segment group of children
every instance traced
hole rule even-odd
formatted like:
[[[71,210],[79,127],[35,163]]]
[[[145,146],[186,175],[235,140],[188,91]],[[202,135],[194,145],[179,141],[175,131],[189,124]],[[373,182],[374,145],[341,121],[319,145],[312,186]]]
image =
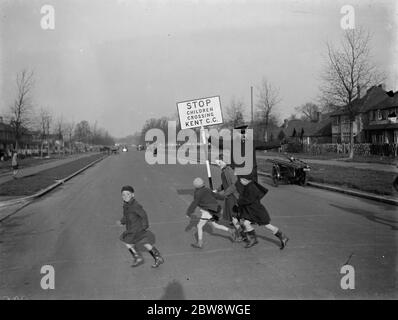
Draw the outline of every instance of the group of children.
[[[201,178],[196,178],[193,182],[194,190],[194,199],[185,213],[190,219],[198,206],[200,210],[197,226],[197,241],[191,245],[196,248],[203,248],[203,227],[209,222],[213,228],[229,233],[234,242],[246,241],[245,248],[250,248],[258,243],[254,225],[264,226],[274,234],[280,241],[280,249],[284,249],[289,239],[275,226],[270,223],[270,217],[265,207],[260,202],[268,190],[257,182],[251,174],[244,176],[237,177],[234,173],[233,169],[222,160],[216,160],[217,165],[221,168],[221,186],[216,190],[208,189]],[[151,254],[154,259],[153,269],[164,263],[164,259],[154,245],[156,236],[150,231],[146,212],[134,197],[134,189],[130,186],[124,186],[121,191],[123,202],[123,217],[117,224],[126,226],[126,231],[120,236],[120,240],[124,242],[133,257],[133,268],[145,262],[140,251],[143,247]],[[230,223],[230,228],[217,223],[222,213],[223,212],[223,218]],[[224,211],[218,203],[218,200],[224,200]]]

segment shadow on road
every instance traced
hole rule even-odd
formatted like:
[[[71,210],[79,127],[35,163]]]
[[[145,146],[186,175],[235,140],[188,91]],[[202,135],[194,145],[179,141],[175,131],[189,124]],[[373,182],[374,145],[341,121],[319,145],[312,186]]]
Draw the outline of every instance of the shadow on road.
[[[172,280],[174,281],[169,282],[165,289],[163,290],[165,290],[160,300],[184,300],[186,299],[184,293],[182,285],[176,280]]]
[[[379,216],[373,212],[367,211],[360,209],[355,208],[351,208],[330,204],[330,206],[340,209],[353,214],[359,215],[375,223],[383,224],[384,225],[389,226],[392,230],[397,231],[398,229],[398,220],[396,220],[385,218]]]

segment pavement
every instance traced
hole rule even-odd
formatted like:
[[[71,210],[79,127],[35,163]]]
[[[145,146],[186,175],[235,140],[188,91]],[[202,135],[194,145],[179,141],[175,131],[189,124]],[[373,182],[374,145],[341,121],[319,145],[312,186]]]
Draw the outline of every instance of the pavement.
[[[275,237],[263,227],[256,227],[260,244],[246,250],[241,243],[231,243],[227,234],[206,228],[204,250],[191,248],[192,238],[191,222],[185,217],[185,211],[192,199],[192,179],[198,176],[207,179],[204,165],[149,165],[145,162],[144,152],[132,151],[105,159],[0,223],[0,297],[22,297],[29,299],[273,299],[397,299],[397,239],[398,223],[395,206],[320,189],[286,185],[275,188],[268,184],[271,180],[262,176],[261,181],[270,190],[262,202],[270,213],[273,223],[290,237],[287,249],[280,251]],[[156,235],[158,248],[165,258],[165,263],[155,270],[150,267],[151,257],[144,252],[145,264],[137,268],[131,268],[131,257],[119,237],[123,230],[114,223],[122,216],[120,186],[131,183],[136,189],[136,197],[148,213],[151,229]],[[43,265],[52,265],[55,270],[55,290],[41,290],[40,283],[43,276],[40,272]],[[341,269],[347,263],[355,268],[355,289],[342,290],[341,286],[342,276]],[[219,169],[212,166],[213,179],[216,186],[220,184]]]

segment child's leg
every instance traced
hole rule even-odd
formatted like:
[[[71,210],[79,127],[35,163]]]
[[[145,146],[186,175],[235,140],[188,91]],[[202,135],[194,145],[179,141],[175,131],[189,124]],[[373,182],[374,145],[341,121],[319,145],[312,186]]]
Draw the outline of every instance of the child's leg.
[[[245,219],[242,219],[242,223],[244,227],[245,232],[247,233],[252,231],[255,229],[252,226],[250,221]]]
[[[153,268],[157,268],[160,264],[164,263],[164,260],[160,253],[156,247],[148,243],[147,242],[144,246],[149,252],[152,256],[154,258],[155,262],[152,266]]]
[[[234,226],[237,230],[240,230],[241,228],[239,221],[236,217],[232,217],[232,222]]]
[[[126,246],[133,257],[133,265],[131,266],[135,267],[143,263],[143,257],[141,255],[139,251],[134,248],[134,245],[128,244],[126,244]]]
[[[249,220],[243,219],[243,223],[246,235],[248,242],[245,247],[245,248],[249,248],[253,246],[258,243],[256,235],[255,230],[251,224],[251,223]]]
[[[236,240],[240,242],[240,241],[244,240],[245,234],[244,236],[243,228],[240,223],[240,222],[236,217],[232,217],[232,222],[236,230],[237,235],[237,239]]]
[[[231,230],[227,227],[223,225],[221,225],[213,221],[210,222],[213,228],[221,230],[228,232]]]
[[[284,249],[288,240],[289,240],[278,228],[270,224],[265,225],[266,228],[272,231],[275,236],[280,240],[281,246],[280,244],[280,249]]]
[[[272,225],[272,224],[268,224],[264,226],[271,231],[274,235],[278,232],[279,229],[275,226]]]
[[[193,244],[192,246],[199,248],[201,248],[203,245],[203,227],[206,225],[207,221],[207,220],[199,220],[199,221],[197,225],[197,236],[198,234],[197,244]]]

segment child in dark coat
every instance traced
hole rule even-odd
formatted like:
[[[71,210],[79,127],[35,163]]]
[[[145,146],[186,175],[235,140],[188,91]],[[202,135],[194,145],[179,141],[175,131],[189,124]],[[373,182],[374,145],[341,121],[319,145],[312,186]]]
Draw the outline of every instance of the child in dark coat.
[[[133,267],[140,265],[144,262],[143,258],[137,247],[137,246],[142,245],[151,254],[155,261],[155,262],[151,267],[156,268],[165,261],[164,260],[154,245],[155,241],[155,236],[151,231],[147,230],[149,227],[148,218],[146,213],[142,206],[135,200],[133,187],[129,186],[125,186],[121,188],[122,198],[124,202],[123,207],[123,218],[117,223],[120,225],[125,225],[126,229],[120,237],[120,240],[124,242],[133,257]]]
[[[189,218],[198,206],[200,208],[201,216],[198,223],[197,228],[197,232],[198,238],[196,244],[192,244],[193,247],[198,248],[202,248],[203,244],[203,228],[207,222],[210,222],[213,228],[225,231],[230,233],[234,242],[236,240],[236,236],[235,232],[231,229],[219,224],[215,222],[219,219],[218,215],[221,209],[213,193],[209,188],[205,187],[203,180],[201,178],[197,178],[192,182],[195,188],[194,197],[193,201],[188,208],[186,214]]]
[[[270,217],[266,208],[262,205],[260,200],[263,198],[268,191],[267,189],[251,179],[251,175],[240,178],[236,185],[240,195],[238,201],[238,209],[249,241],[245,247],[245,248],[249,248],[258,243],[255,231],[251,223],[254,223],[259,225],[263,225],[275,235],[281,242],[280,249],[284,249],[288,240],[289,240],[278,228],[270,223]]]

